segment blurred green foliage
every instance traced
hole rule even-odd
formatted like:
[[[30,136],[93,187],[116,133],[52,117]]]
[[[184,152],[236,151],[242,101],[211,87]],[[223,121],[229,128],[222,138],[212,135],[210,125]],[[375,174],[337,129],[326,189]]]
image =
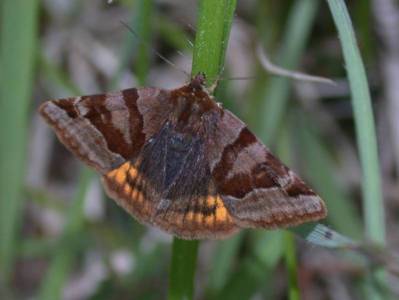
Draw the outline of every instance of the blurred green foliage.
[[[34,0],[28,2],[21,0],[13,1],[5,0],[0,3],[0,11],[1,15],[0,24],[0,111],[1,115],[0,122],[0,136],[2,140],[0,148],[0,271],[0,289],[7,289],[10,277],[10,272],[15,260],[16,244],[20,238],[18,233],[22,222],[21,214],[23,206],[23,184],[28,133],[28,109],[30,105],[33,83],[37,41],[38,1]]]

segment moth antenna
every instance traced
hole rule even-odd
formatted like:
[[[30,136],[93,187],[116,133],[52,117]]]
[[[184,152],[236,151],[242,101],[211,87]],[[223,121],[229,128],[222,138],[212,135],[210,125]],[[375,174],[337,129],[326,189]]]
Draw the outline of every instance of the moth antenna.
[[[192,24],[187,22],[186,24],[189,29],[194,33],[196,33],[196,30]]]
[[[176,51],[178,55],[184,58],[186,57],[182,51],[178,50]]]
[[[259,78],[259,76],[255,76],[249,75],[251,76],[241,76],[233,77],[219,78],[219,81],[234,80],[251,80]]]
[[[194,47],[194,43],[186,36],[185,35],[185,39],[187,43],[189,48],[193,49]],[[187,55],[186,55],[180,50],[176,50],[177,54],[181,57],[185,59],[187,59]],[[190,30],[192,30],[195,34],[195,29],[194,31],[191,24],[186,25],[189,26]]]
[[[295,71],[285,69],[272,63],[268,57],[265,51],[259,43],[257,49],[257,55],[264,69],[272,74],[297,80],[312,82],[323,83],[329,84],[336,85],[335,81],[325,77],[315,76]]]
[[[210,94],[213,94],[219,82],[219,79],[216,79],[214,83],[209,87],[207,89]]]
[[[194,33],[194,37],[196,32],[196,31],[192,24],[187,22],[181,18],[177,18],[177,21],[182,23],[189,28],[190,35],[192,33]],[[184,38],[190,48],[193,49],[194,47],[194,43],[193,43],[188,36],[184,36]],[[177,54],[184,58],[187,58],[187,54],[186,56],[182,51],[178,50],[176,50]]]
[[[153,47],[147,42],[142,39],[141,38],[126,22],[122,21],[120,21],[122,25],[123,25],[137,38],[139,42],[144,44],[148,46],[154,53],[156,55],[162,60],[173,68],[183,73],[187,76],[190,77],[190,74],[187,72],[179,68],[171,61],[164,56]]]
[[[235,80],[251,80],[259,78],[259,76],[246,76],[228,77],[222,77],[219,75],[215,81],[208,89],[208,92],[209,90],[211,94],[213,93],[217,86],[220,81]]]
[[[186,23],[187,26],[194,35],[195,37],[196,31],[196,30],[192,24],[188,23]],[[192,40],[191,40],[187,37],[186,36],[186,40],[190,47],[193,48],[194,48],[194,44]]]
[[[217,87],[220,80],[221,82],[222,78],[221,76],[225,70],[225,66],[223,63],[223,65],[220,72],[219,73],[216,77],[215,80],[210,87],[207,88],[208,92],[209,91],[212,95],[213,93]]]
[[[193,47],[194,49],[194,43],[189,39],[187,39],[187,41],[192,49]]]
[[[190,32],[194,34],[195,37],[196,31],[196,30],[192,24],[183,20],[182,18],[179,18],[182,23],[183,23],[189,28]],[[191,48],[194,48],[194,44],[190,39],[186,37],[186,41],[187,41]]]

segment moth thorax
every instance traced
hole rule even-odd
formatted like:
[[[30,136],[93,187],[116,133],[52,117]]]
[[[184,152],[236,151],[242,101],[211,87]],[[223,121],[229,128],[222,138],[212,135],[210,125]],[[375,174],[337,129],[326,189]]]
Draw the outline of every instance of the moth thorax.
[[[180,123],[187,123],[192,122],[199,121],[201,116],[203,113],[203,109],[201,108],[201,104],[197,101],[193,101],[190,99],[183,96],[180,96],[177,100],[177,104],[175,108],[174,115],[175,119]]]

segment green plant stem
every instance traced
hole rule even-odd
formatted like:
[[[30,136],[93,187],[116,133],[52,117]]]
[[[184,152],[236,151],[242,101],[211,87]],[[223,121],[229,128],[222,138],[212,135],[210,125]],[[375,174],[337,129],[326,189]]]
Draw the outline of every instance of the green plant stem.
[[[194,76],[200,72],[206,73],[208,85],[211,85],[218,77],[223,68],[225,53],[227,46],[231,25],[236,4],[236,0],[222,0],[218,1],[210,0],[202,0],[199,4],[199,15],[197,27],[197,31],[193,56],[192,73]]]
[[[25,155],[27,136],[27,114],[32,91],[33,73],[36,51],[38,12],[38,0],[29,1],[21,0],[5,0],[0,3],[1,20],[0,31],[0,64],[1,68],[0,95],[0,136],[2,140],[0,148],[0,288],[7,284],[15,258],[15,248],[16,237],[21,218],[20,210],[22,206],[22,197],[21,193],[25,171]]]
[[[190,241],[174,238],[173,242],[172,251],[172,263],[170,275],[170,281],[169,292],[168,296],[169,300],[188,299],[192,299],[194,290],[194,280],[196,265],[199,241]]]
[[[236,0],[223,0],[219,1],[209,0],[202,0],[199,4],[199,14],[197,28],[197,32],[193,57],[192,76],[201,72],[205,74],[207,79],[207,84],[210,85],[216,80],[222,69],[226,49],[235,7],[236,5]],[[168,295],[170,300],[181,299],[192,299],[193,295],[193,283],[195,272],[198,247],[198,241],[188,241],[175,238],[173,242],[173,249],[170,274],[170,283]]]

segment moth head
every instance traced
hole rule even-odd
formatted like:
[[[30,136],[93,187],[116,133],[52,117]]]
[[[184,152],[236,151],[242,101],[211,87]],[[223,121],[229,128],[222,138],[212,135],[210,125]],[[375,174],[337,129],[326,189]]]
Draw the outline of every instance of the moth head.
[[[200,72],[192,78],[189,84],[192,89],[197,90],[201,90],[205,85],[206,77],[204,73]]]

